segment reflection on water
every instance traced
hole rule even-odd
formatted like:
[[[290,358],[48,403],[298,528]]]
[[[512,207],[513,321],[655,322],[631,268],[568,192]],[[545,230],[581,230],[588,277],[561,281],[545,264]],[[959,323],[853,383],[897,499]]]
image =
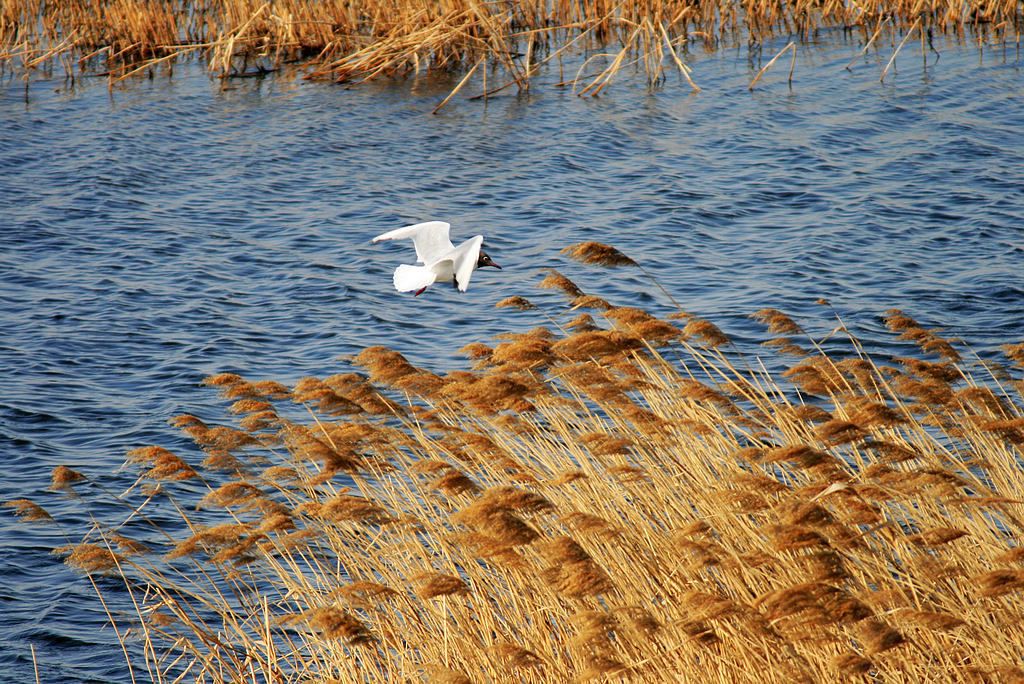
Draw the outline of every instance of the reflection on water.
[[[545,322],[534,313],[492,308],[507,295],[522,294],[553,315],[566,308],[559,294],[534,288],[541,267],[558,267],[588,292],[666,313],[665,297],[637,272],[596,270],[565,262],[558,249],[583,238],[609,242],[644,264],[687,309],[712,320],[755,353],[763,334],[747,315],[767,305],[783,309],[822,335],[836,325],[830,310],[813,303],[825,297],[862,339],[878,340],[878,313],[902,307],[927,325],[945,325],[987,356],[1024,330],[1024,124],[1020,64],[1015,55],[938,45],[942,60],[922,71],[918,55],[901,58],[882,84],[877,79],[890,53],[879,52],[843,69],[860,47],[848,44],[801,54],[790,90],[783,71],[767,73],[752,94],[746,88],[759,66],[728,50],[693,59],[700,95],[675,87],[653,92],[623,77],[594,99],[538,83],[529,92],[470,102],[457,98],[436,116],[428,114],[454,83],[375,84],[351,90],[301,81],[252,79],[222,91],[197,68],[116,90],[40,82],[0,90],[0,301],[0,451],[5,459],[0,498],[44,498],[49,469],[62,463],[127,487],[131,473],[112,474],[128,448],[154,443],[190,453],[167,419],[186,411],[217,421],[224,413],[198,380],[220,370],[287,381],[342,370],[340,357],[367,345],[386,344],[439,371],[460,366],[460,346]],[[125,681],[123,658],[90,588],[46,552],[63,539],[56,529],[26,528],[3,516],[0,680],[33,680],[29,643],[35,644],[42,681]],[[439,287],[416,299],[393,291],[390,270],[408,254],[408,245],[368,243],[376,233],[434,217],[451,222],[458,237],[484,233],[488,250],[506,270],[478,272],[467,294]],[[52,505],[56,512],[75,510],[69,501]]]

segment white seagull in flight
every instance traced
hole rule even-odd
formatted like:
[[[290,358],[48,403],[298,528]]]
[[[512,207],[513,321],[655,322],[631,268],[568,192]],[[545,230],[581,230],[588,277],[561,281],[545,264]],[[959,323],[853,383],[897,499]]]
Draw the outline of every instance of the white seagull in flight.
[[[395,271],[393,280],[395,288],[401,292],[416,291],[414,295],[419,295],[429,286],[436,282],[452,281],[457,290],[466,291],[475,268],[489,266],[501,269],[482,249],[483,236],[475,236],[454,247],[449,237],[450,223],[438,221],[431,221],[401,228],[373,237],[373,244],[383,240],[404,239],[413,239],[418,261],[422,266],[401,264]]]

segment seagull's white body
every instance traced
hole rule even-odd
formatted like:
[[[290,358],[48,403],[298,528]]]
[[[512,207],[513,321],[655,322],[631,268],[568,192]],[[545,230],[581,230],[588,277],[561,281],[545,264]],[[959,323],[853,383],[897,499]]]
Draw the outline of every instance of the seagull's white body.
[[[484,236],[475,236],[455,247],[449,239],[450,223],[438,221],[431,221],[401,228],[376,236],[371,242],[376,243],[383,240],[412,239],[420,266],[401,264],[395,271],[393,280],[395,288],[400,292],[417,291],[417,294],[436,282],[453,282],[460,291],[467,290],[473,271],[477,268]]]

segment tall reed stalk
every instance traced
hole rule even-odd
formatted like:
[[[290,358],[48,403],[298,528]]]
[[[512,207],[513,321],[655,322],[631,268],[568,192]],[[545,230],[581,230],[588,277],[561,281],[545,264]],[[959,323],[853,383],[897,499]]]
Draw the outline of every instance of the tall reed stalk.
[[[570,50],[581,56],[583,68],[571,82],[581,94],[597,95],[625,68],[643,71],[651,83],[663,81],[668,70],[677,70],[690,88],[698,89],[684,60],[691,48],[714,48],[724,41],[757,44],[782,36],[798,40],[813,39],[820,29],[858,30],[866,39],[883,23],[896,35],[909,35],[916,26],[922,41],[933,32],[976,35],[979,40],[1018,40],[1024,19],[1019,0],[936,0],[925,7],[913,0],[842,2],[838,0],[782,0],[770,3],[747,0],[591,0],[585,3],[572,0],[322,0],[314,3],[301,0],[117,0],[113,2],[7,0],[0,5],[0,67],[30,74],[42,69],[72,78],[83,72],[108,74],[112,81],[153,70],[181,58],[201,56],[220,77],[254,75],[296,64],[305,77],[353,84],[380,77],[395,77],[424,70],[464,72],[483,62],[507,75],[497,89],[513,85],[525,90],[538,67]]]
[[[768,308],[753,315],[767,328],[766,359],[789,367],[777,375],[753,359],[737,364],[720,350],[729,340],[715,324],[689,315],[683,329],[634,307],[613,305],[553,271],[542,286],[563,291],[578,316],[555,331],[544,327],[463,348],[474,367],[441,375],[413,366],[397,351],[371,346],[352,359],[354,368],[326,378],[305,378],[293,387],[224,373],[206,379],[229,403],[234,420],[217,426],[186,414],[173,420],[199,447],[182,457],[156,445],[133,450],[127,461],[140,472],[137,484],[124,496],[105,492],[98,477],[58,467],[52,488],[76,493],[85,511],[122,505],[126,524],[97,523],[86,539],[63,549],[69,563],[90,575],[119,577],[136,613],[133,620],[112,615],[136,669],[158,682],[314,681],[561,682],[578,680],[779,682],[866,679],[877,681],[1014,681],[1024,678],[1020,646],[1024,641],[1024,522],[1024,415],[1021,404],[1024,344],[1006,345],[1006,365],[979,364],[965,350],[897,310],[884,315],[893,336],[918,351],[895,357],[866,348],[840,324],[848,354],[830,353],[783,312]],[[8,503],[27,519],[55,522],[38,503],[22,500]],[[520,296],[500,305],[537,308]],[[95,584],[104,596],[117,592],[106,580]]]

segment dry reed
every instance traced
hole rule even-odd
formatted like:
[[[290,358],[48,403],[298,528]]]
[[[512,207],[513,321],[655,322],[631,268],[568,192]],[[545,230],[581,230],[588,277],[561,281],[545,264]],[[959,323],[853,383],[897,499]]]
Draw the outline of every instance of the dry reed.
[[[796,321],[772,308],[754,314],[773,333],[801,339],[807,350],[780,376],[732,362],[718,350],[729,338],[711,322],[692,318],[683,331],[636,308],[609,306],[571,333],[540,329],[465,348],[476,369],[439,375],[414,367],[397,352],[374,346],[354,358],[367,373],[303,379],[293,389],[225,374],[211,378],[242,427],[212,426],[187,415],[173,421],[196,441],[202,466],[159,447],[136,449],[127,458],[145,486],[115,498],[82,473],[58,467],[52,488],[76,493],[82,507],[122,505],[133,526],[96,526],[86,539],[63,550],[69,563],[87,573],[121,577],[138,616],[124,644],[154,681],[432,681],[559,682],[576,680],[790,682],[862,677],[887,681],[1014,681],[1024,677],[1019,645],[1024,642],[1024,526],[1024,413],[1011,366],[997,372],[963,362],[964,351],[899,311],[886,314],[891,333],[920,346],[919,356],[878,361],[851,336],[851,355],[826,354]],[[615,250],[579,247],[574,256],[610,265],[638,266]],[[23,499],[6,504],[27,520],[55,522],[40,505]],[[554,271],[541,284],[579,300],[583,290]],[[155,523],[170,511],[180,516],[180,534]],[[1020,343],[1004,347],[1010,364],[1020,364]],[[294,401],[306,407],[314,419],[294,417]],[[516,297],[505,304],[527,310],[537,308]],[[110,579],[95,587],[113,593]]]
[[[63,70],[68,80],[84,73],[108,74],[112,81],[169,67],[181,58],[202,58],[218,76],[258,76],[295,64],[306,77],[352,84],[382,77],[396,77],[425,70],[466,72],[449,97],[464,87],[477,70],[483,82],[481,98],[513,86],[525,90],[540,68],[555,61],[561,73],[564,57],[580,63],[575,76],[559,85],[571,85],[580,94],[598,95],[623,68],[640,70],[652,84],[666,80],[668,72],[677,72],[690,88],[699,90],[685,61],[691,49],[712,49],[726,42],[758,45],[779,36],[811,41],[819,31],[834,28],[861,33],[867,50],[885,28],[903,45],[915,32],[930,49],[934,32],[983,41],[1018,41],[1023,19],[1019,0],[936,0],[924,6],[914,0],[893,0],[850,3],[837,0],[784,0],[772,3],[729,0],[668,1],[652,0],[619,1],[519,0],[508,2],[469,0],[426,1],[422,0],[326,0],[314,3],[297,0],[119,0],[112,2],[9,0],[0,5],[0,66],[26,74]],[[487,84],[488,73],[499,75],[498,83]]]

